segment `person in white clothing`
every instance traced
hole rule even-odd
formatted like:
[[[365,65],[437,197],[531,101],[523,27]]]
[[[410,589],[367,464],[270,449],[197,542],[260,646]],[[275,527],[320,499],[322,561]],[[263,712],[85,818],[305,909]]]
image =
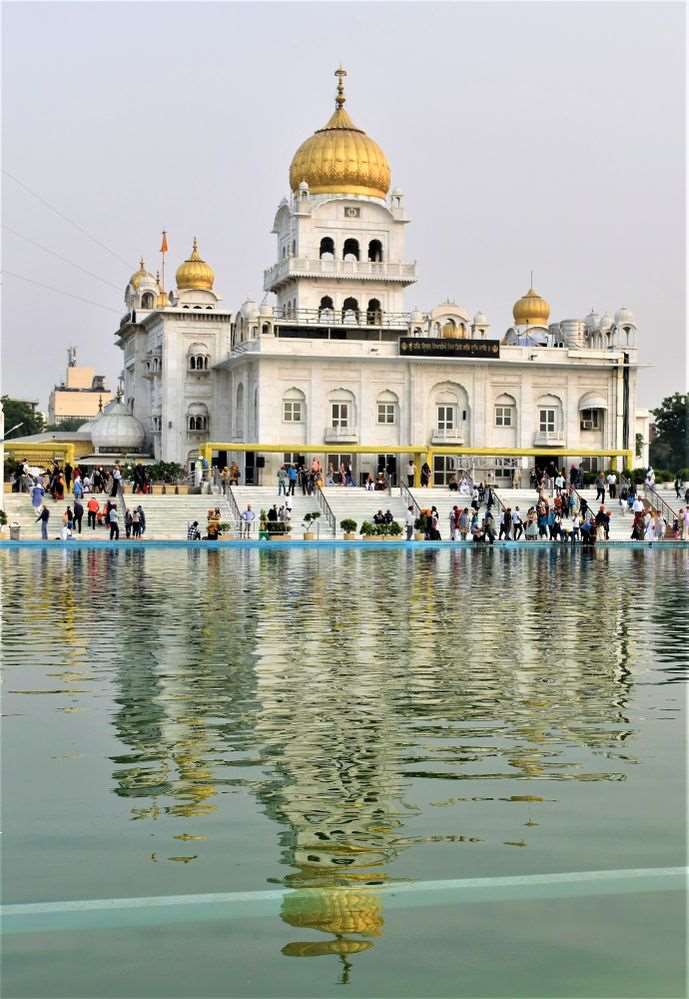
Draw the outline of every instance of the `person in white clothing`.
[[[413,506],[409,506],[405,518],[406,541],[410,541],[413,535],[415,518]]]
[[[241,536],[245,538],[249,538],[251,534],[252,525],[255,519],[255,514],[251,507],[250,503],[241,515]]]
[[[645,506],[637,494],[634,500],[632,507],[632,512],[635,514],[643,511]]]

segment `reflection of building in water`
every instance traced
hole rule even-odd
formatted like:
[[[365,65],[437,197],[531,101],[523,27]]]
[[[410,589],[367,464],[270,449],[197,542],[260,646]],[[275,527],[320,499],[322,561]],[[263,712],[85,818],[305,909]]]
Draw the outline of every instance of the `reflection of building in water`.
[[[223,785],[248,788],[279,827],[284,883],[294,889],[285,899],[282,918],[301,933],[283,949],[286,955],[335,954],[344,960],[373,943],[384,927],[377,887],[392,875],[409,876],[402,849],[420,838],[404,834],[410,786],[421,801],[435,779],[482,782],[484,795],[493,779],[540,780],[611,779],[618,741],[630,735],[626,712],[638,602],[650,599],[656,568],[645,552],[632,552],[626,562],[631,586],[620,585],[619,553],[586,553],[439,551],[405,554],[370,551],[189,551],[185,553],[143,550],[53,551],[30,577],[7,575],[5,611],[16,605],[32,607],[38,621],[67,590],[65,619],[56,635],[71,665],[80,655],[114,684],[114,729],[126,749],[114,759],[116,792],[130,800],[134,818],[194,817],[196,828],[210,812],[223,817],[232,797],[220,795]],[[424,833],[446,832],[433,813],[423,813]]]

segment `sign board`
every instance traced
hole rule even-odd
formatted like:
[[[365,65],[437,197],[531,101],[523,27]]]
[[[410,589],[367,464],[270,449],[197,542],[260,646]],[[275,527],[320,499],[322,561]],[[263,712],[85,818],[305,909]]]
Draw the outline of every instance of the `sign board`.
[[[400,354],[407,356],[458,357],[484,359],[499,359],[500,351],[500,342],[496,340],[440,338],[413,337],[401,337],[399,341]]]

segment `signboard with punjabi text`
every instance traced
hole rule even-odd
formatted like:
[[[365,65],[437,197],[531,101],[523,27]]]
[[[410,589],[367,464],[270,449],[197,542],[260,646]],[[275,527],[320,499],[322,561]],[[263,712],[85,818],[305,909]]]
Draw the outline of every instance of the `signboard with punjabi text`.
[[[450,357],[484,359],[499,359],[500,353],[500,342],[496,340],[440,338],[416,337],[401,337],[399,341],[400,354],[406,356]]]

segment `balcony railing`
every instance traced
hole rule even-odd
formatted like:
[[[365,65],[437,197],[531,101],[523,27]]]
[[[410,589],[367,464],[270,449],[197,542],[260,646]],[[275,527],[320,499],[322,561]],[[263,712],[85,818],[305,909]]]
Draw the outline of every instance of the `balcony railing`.
[[[558,446],[565,445],[565,435],[564,430],[544,431],[539,431],[535,432],[534,441],[534,446]]]
[[[436,429],[432,430],[431,439],[431,444],[443,444],[464,445],[464,431],[458,428],[446,429]]]
[[[408,263],[314,259],[298,257],[288,257],[264,271],[264,290],[268,291],[273,290],[286,280],[299,277],[327,277],[346,280],[356,279],[372,281],[390,281],[408,285],[416,281],[416,264]]]
[[[324,443],[329,444],[353,444],[358,443],[358,432],[355,428],[343,427],[326,427],[324,431]]]
[[[358,328],[362,329],[369,328],[373,329],[386,328],[408,329],[411,319],[411,313],[394,313],[376,310],[368,312],[365,308],[341,310],[327,308],[313,309],[300,308],[294,309],[275,308],[273,318],[278,325]]]

